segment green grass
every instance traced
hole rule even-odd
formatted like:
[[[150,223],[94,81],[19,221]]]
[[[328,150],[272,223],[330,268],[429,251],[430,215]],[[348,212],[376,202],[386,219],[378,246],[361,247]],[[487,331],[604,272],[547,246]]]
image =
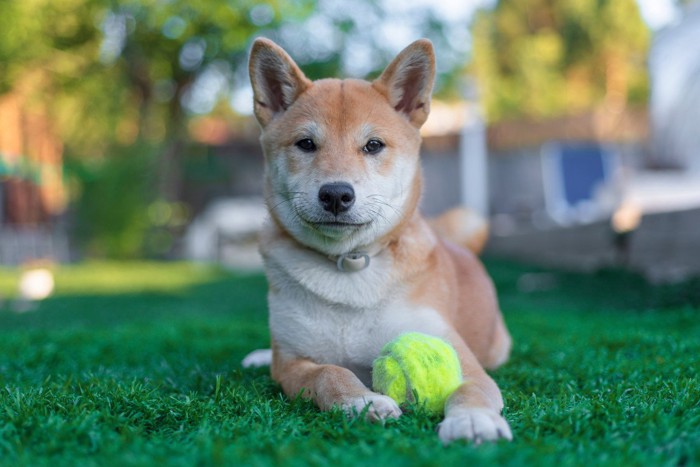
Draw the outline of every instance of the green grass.
[[[306,400],[287,400],[265,370],[241,370],[239,362],[249,350],[267,345],[265,282],[260,275],[240,275],[184,264],[86,264],[57,270],[57,294],[24,315],[0,310],[0,464],[7,465],[354,465],[461,465],[494,463],[508,465],[692,465],[700,462],[700,280],[667,287],[650,287],[634,275],[612,270],[593,275],[554,273],[547,276],[524,276],[531,268],[492,260],[488,265],[496,281],[505,315],[516,343],[511,361],[493,374],[504,392],[506,412],[515,436],[514,442],[474,446],[463,442],[441,447],[434,430],[438,419],[416,410],[384,426],[346,419],[340,412],[320,413]],[[0,292],[7,298],[15,287],[17,271],[0,269]],[[518,290],[516,283],[531,280],[543,290],[526,293]]]

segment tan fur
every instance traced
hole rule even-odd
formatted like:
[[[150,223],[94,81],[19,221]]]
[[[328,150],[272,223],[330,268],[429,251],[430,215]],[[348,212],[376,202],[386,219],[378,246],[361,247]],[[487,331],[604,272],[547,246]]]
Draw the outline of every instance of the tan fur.
[[[270,285],[270,325],[273,340],[271,374],[288,396],[311,397],[322,411],[338,406],[353,414],[366,408],[369,419],[397,417],[402,413],[394,401],[367,388],[371,362],[385,342],[410,329],[436,335],[450,341],[460,358],[465,383],[449,398],[439,433],[443,443],[462,438],[478,441],[510,438],[510,429],[500,415],[503,403],[499,389],[483,368],[494,368],[507,360],[511,342],[499,310],[493,284],[474,253],[482,249],[488,231],[485,223],[466,210],[454,210],[428,223],[417,210],[422,184],[418,156],[420,144],[419,128],[428,117],[435,62],[431,44],[423,39],[406,48],[374,82],[328,79],[311,83],[282,49],[268,40],[258,39],[252,48],[250,70],[255,96],[256,115],[263,129],[261,140],[266,159],[265,192],[272,219],[262,234],[261,248]],[[331,214],[319,206],[317,191],[327,183],[347,183],[355,188],[356,204],[346,212]],[[355,251],[372,252],[370,267],[357,273],[338,272],[333,257]],[[379,139],[386,145],[377,155],[362,151],[369,139]],[[309,138],[316,144],[313,151],[300,150],[297,141]]]

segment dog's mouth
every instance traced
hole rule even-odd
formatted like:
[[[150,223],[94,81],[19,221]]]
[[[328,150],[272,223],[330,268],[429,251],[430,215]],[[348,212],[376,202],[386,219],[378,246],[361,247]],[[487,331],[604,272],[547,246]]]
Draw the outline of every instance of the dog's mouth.
[[[325,231],[332,230],[330,231],[352,230],[359,229],[367,225],[369,223],[342,222],[344,221],[323,221],[321,222],[309,222],[310,226],[315,229]]]
[[[311,223],[314,225],[322,227],[348,228],[355,227],[361,227],[367,225],[367,223],[356,223],[352,222],[334,221],[326,221],[322,222]]]
[[[323,231],[343,231],[360,229],[370,224],[372,221],[362,222],[347,220],[313,220],[304,219],[302,216],[302,221],[310,227],[316,230]]]

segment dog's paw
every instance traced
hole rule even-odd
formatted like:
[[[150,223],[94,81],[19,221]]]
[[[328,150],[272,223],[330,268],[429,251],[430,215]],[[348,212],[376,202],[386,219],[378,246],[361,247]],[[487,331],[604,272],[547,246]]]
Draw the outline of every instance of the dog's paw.
[[[507,422],[500,414],[493,410],[484,408],[472,408],[462,410],[445,418],[438,426],[438,432],[440,439],[444,444],[448,444],[456,440],[462,439],[472,441],[477,445],[485,441],[496,441],[500,439],[512,440],[512,434],[509,426]]]
[[[365,418],[369,421],[376,422],[382,422],[390,418],[395,419],[401,416],[402,412],[397,403],[390,397],[374,393],[370,393],[365,395],[351,399],[342,404],[343,410],[350,416],[359,416],[367,406]]]
[[[272,361],[272,349],[259,349],[250,353],[242,360],[241,364],[243,368],[255,368],[263,366],[269,366]]]

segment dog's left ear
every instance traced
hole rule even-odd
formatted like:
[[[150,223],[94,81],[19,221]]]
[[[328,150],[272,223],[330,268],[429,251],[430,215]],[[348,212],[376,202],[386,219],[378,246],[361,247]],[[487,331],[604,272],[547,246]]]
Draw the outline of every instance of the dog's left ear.
[[[432,44],[428,39],[420,39],[407,46],[389,65],[377,80],[373,81],[373,86],[380,92],[385,95],[395,110],[406,115],[413,126],[420,128],[429,116],[431,96],[435,73],[435,57]]]

